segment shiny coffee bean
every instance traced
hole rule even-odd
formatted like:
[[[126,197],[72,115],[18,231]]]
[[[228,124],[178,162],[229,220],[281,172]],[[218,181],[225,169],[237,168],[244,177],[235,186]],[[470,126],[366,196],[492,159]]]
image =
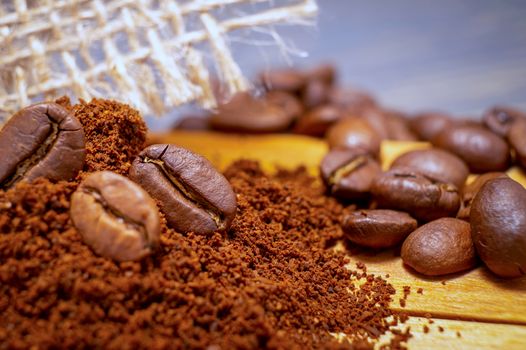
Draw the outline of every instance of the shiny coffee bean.
[[[224,131],[246,133],[266,133],[284,131],[289,127],[295,118],[295,116],[290,114],[283,108],[283,104],[277,105],[268,101],[264,98],[257,99],[247,93],[238,93],[228,102],[219,106],[216,113],[210,118],[210,125],[215,129]]]
[[[77,172],[82,169],[86,154],[83,128],[79,121],[66,109],[55,103],[40,103],[25,108],[14,114],[0,131],[0,150],[2,157],[0,164],[0,188],[7,189],[22,180],[31,181],[38,177],[45,177],[52,180],[68,180],[74,177]]]
[[[445,149],[455,154],[464,160],[472,172],[479,173],[507,170],[510,160],[510,151],[506,142],[501,138],[492,132],[481,126],[461,125],[457,125],[443,130],[432,141],[435,146]]]
[[[464,187],[461,194],[461,205],[458,213],[457,218],[469,221],[470,213],[472,202],[475,196],[483,185],[488,181],[496,178],[507,177],[506,173],[500,172],[489,172],[491,173],[486,173],[479,176],[472,182]]]
[[[419,114],[414,117],[409,121],[411,129],[414,131],[419,138],[426,141],[430,141],[443,130],[453,125],[453,121],[450,116],[444,113],[438,112],[428,112]]]
[[[483,116],[483,122],[485,126],[498,135],[502,137],[506,136],[516,121],[521,120],[526,120],[526,113],[515,109],[506,107],[496,106],[485,112]]]
[[[391,169],[399,167],[407,167],[444,183],[451,183],[461,190],[469,174],[469,169],[463,160],[451,153],[440,149],[429,149],[427,150],[416,150],[405,153],[398,157],[392,164]]]
[[[417,228],[417,221],[408,214],[400,211],[376,209],[377,210],[363,210],[352,212],[345,216],[342,227],[345,233],[345,237],[354,243],[364,246],[377,249],[391,247],[399,243]]]
[[[343,110],[351,116],[359,116],[365,109],[377,107],[376,102],[371,95],[365,92],[359,90],[347,88],[336,87],[332,87],[329,93],[329,103],[334,105],[338,107]]]
[[[170,225],[175,229],[183,233],[192,232],[204,234],[227,230],[235,216],[236,208],[236,197],[228,181],[213,166],[210,162],[201,156],[183,148],[173,145],[159,144],[150,146],[143,150],[134,161],[130,170],[130,178],[140,184],[153,198],[157,200]]]
[[[331,125],[343,118],[342,112],[334,106],[330,105],[323,105],[312,110],[301,116],[298,120],[293,129],[294,134],[295,133],[319,137],[323,137]]]
[[[381,139],[367,121],[357,118],[345,118],[330,127],[326,134],[326,138],[331,149],[336,148],[346,148],[350,149],[359,148],[365,150],[375,157],[379,154]]]
[[[520,184],[509,178],[497,178],[488,181],[482,187],[473,200],[471,207],[470,220],[473,238],[478,254],[490,270],[499,276],[506,277],[519,277],[526,274],[526,189]]]
[[[370,188],[374,179],[381,171],[379,163],[370,156],[367,151],[356,149],[333,149],[323,159],[320,166],[320,170],[323,180],[331,194],[342,199],[363,199],[368,197],[370,193]]]
[[[304,108],[300,102],[298,98],[291,94],[281,91],[269,91],[262,99],[269,105],[278,107],[284,112],[288,119],[292,120],[296,120],[303,112]]]
[[[312,80],[307,82],[301,94],[301,99],[304,106],[308,109],[314,108],[321,105],[328,103],[329,87],[323,81],[319,80]]]
[[[126,261],[139,260],[151,254],[159,246],[160,226],[159,213],[155,202],[140,186],[123,176],[107,171],[91,173],[81,184],[77,190],[72,196],[70,212],[72,221],[82,237],[83,241],[99,255],[119,261]]]
[[[475,267],[477,262],[475,249],[471,235],[470,226],[468,222],[453,218],[442,218],[423,225],[409,235],[402,245],[401,255],[403,262],[421,274],[432,276],[443,275],[464,271]]]
[[[385,115],[386,113],[387,119],[388,139],[392,140],[407,141],[417,141],[418,139],[417,135],[412,131],[410,127],[408,118],[402,113],[397,111],[388,109],[384,110]]]
[[[509,131],[508,136],[508,141],[515,153],[515,158],[518,164],[524,169],[526,169],[526,120],[520,120],[515,122],[513,126]]]
[[[306,78],[310,81],[320,81],[327,86],[331,86],[335,82],[336,78],[336,69],[334,65],[330,64],[319,64],[306,72]]]
[[[260,80],[264,87],[268,90],[276,90],[288,92],[295,94],[300,92],[300,91],[305,85],[307,81],[305,74],[296,69],[288,68],[290,69],[284,68],[286,69],[275,69],[266,71],[260,74]]]
[[[429,221],[448,216],[455,216],[458,210],[460,198],[458,188],[452,184],[443,183],[437,180],[421,174],[412,169],[399,167],[388,171],[377,176],[371,187],[372,196],[377,202],[379,208],[386,208],[399,210],[407,212],[412,216],[421,221]]]
[[[359,116],[360,118],[366,121],[373,130],[374,130],[381,140],[389,139],[390,133],[388,122],[389,124],[388,118],[389,119],[383,111],[377,108],[366,108]]]

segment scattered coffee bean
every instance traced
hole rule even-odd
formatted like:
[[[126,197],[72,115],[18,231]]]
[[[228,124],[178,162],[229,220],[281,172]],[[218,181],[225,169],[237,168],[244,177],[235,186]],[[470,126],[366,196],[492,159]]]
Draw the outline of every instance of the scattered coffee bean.
[[[506,142],[501,138],[492,132],[481,126],[465,125],[455,125],[441,131],[432,141],[435,146],[445,149],[455,154],[464,160],[472,172],[479,173],[507,170],[510,159],[510,151]]]
[[[428,112],[419,114],[412,118],[409,123],[411,128],[417,135],[421,139],[426,141],[430,141],[443,130],[454,124],[450,116],[444,113],[438,112]]]
[[[375,157],[379,154],[381,139],[367,121],[357,118],[345,118],[330,127],[326,134],[326,138],[331,149],[336,148],[346,148],[351,149],[356,148],[360,148],[365,150]]]
[[[236,209],[236,197],[228,181],[213,166],[210,162],[201,156],[183,148],[172,145],[159,144],[146,147],[134,161],[130,170],[130,178],[138,183],[157,200],[170,225],[175,229],[183,233],[192,232],[204,234],[228,229],[235,215]]]
[[[323,105],[310,111],[299,118],[293,130],[295,133],[313,136],[322,137],[324,136],[329,127],[342,118],[343,114],[339,109],[331,105]]]
[[[83,166],[86,154],[85,149],[84,132],[81,124],[68,110],[55,103],[40,103],[25,108],[14,114],[0,131],[0,150],[2,157],[0,164],[0,188],[6,189],[23,180],[31,182],[38,177],[45,177],[52,180],[70,180]]]
[[[401,255],[403,262],[421,274],[432,276],[443,275],[467,270],[475,267],[477,262],[475,248],[471,236],[470,225],[465,221],[453,218],[442,218],[426,224],[417,229],[409,235],[402,245]]]
[[[377,249],[391,247],[396,245],[404,239],[417,228],[417,221],[407,213],[398,211],[377,209],[378,210],[363,210],[352,212],[345,216],[342,227],[344,231],[346,238],[355,243],[364,246]]]
[[[366,121],[369,125],[376,133],[381,140],[389,139],[390,133],[388,125],[388,118],[383,111],[377,108],[368,108],[363,110],[363,112],[358,116],[362,119]]]
[[[321,163],[320,170],[323,180],[331,194],[342,199],[363,199],[369,197],[370,192],[370,188],[374,179],[381,171],[379,163],[370,156],[367,151],[359,149],[334,149],[327,154],[323,159]]]
[[[323,104],[327,103],[328,99],[329,90],[330,86],[326,85],[327,84],[320,80],[312,80],[307,83],[305,87],[302,91],[302,101],[305,107],[309,109],[314,108]]]
[[[475,196],[471,206],[470,220],[473,238],[478,254],[490,270],[501,277],[518,277],[526,274],[526,189],[520,184],[509,178],[496,178],[486,182]]]
[[[446,216],[455,216],[458,210],[460,198],[458,188],[452,184],[444,183],[437,180],[419,173],[410,168],[405,168],[399,167],[388,171],[377,176],[374,181],[371,187],[372,196],[377,202],[379,208],[386,208],[399,210],[407,212],[412,216],[419,220],[426,221],[431,221]]]
[[[298,99],[294,96],[289,93],[284,92],[280,91],[269,91],[263,99],[271,106],[275,106],[282,109],[285,115],[287,115],[290,120],[294,120],[298,118],[303,112],[303,107]]]
[[[368,108],[372,108],[376,107],[376,101],[372,97],[372,96],[362,91],[348,88],[332,87],[329,93],[329,103],[334,105],[338,107],[343,110],[351,116],[359,116],[364,110]]]
[[[506,136],[516,121],[521,119],[526,120],[526,114],[518,110],[511,108],[498,106],[492,108],[484,113],[483,118],[483,122],[485,126],[498,135],[502,137]]]
[[[212,128],[224,131],[247,133],[256,133],[277,132],[286,130],[291,124],[295,117],[283,109],[283,104],[281,106],[269,103],[267,99],[257,99],[247,93],[238,93],[228,102],[219,106],[217,112],[211,117],[210,122]]]
[[[458,189],[462,189],[469,174],[469,169],[463,160],[451,153],[440,149],[429,149],[427,150],[416,150],[405,153],[398,157],[391,165],[391,169],[399,167],[406,167],[411,168],[418,172],[445,183],[453,183]]]
[[[260,76],[260,80],[265,88],[268,90],[275,90],[289,92],[295,94],[299,92],[305,85],[307,81],[305,74],[295,69],[289,68],[291,69],[276,69],[270,70],[263,72]]]
[[[417,141],[418,139],[417,135],[412,131],[410,127],[408,118],[402,113],[397,111],[388,109],[384,109],[384,113],[386,114],[387,118],[388,139],[392,140],[407,141]]]
[[[486,173],[479,176],[472,182],[464,187],[462,191],[461,200],[461,205],[458,213],[457,218],[469,221],[471,207],[473,199],[483,185],[488,181],[492,179],[503,177],[507,177],[506,173],[500,172],[493,172],[489,173]]]
[[[526,119],[524,120],[518,120],[509,131],[508,136],[508,140],[511,146],[515,153],[515,158],[518,164],[524,169],[526,169]]]
[[[151,254],[159,244],[160,224],[158,209],[154,200],[138,185],[121,175],[107,171],[91,173],[81,184],[77,190],[72,196],[70,212],[72,221],[82,237],[84,242],[94,250],[99,255],[119,261],[139,260]]]
[[[329,86],[333,85],[336,79],[336,69],[334,65],[330,64],[320,64],[306,72],[306,76],[309,81],[315,80],[323,82],[325,85]]]

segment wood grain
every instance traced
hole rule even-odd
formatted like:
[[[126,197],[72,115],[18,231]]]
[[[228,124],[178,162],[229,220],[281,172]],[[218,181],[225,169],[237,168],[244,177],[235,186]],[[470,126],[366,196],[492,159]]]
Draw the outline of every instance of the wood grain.
[[[414,272],[404,266],[399,256],[397,249],[377,252],[354,247],[350,249],[351,269],[357,261],[365,262],[368,272],[383,276],[389,275],[388,280],[396,288],[399,295],[405,286],[411,286],[411,292],[403,309],[399,304],[399,296],[393,301],[393,308],[402,310],[413,316],[408,322],[415,337],[409,342],[410,349],[526,349],[526,278],[506,280],[498,278],[482,266],[468,272],[433,278],[425,277]],[[313,174],[318,174],[318,164],[327,151],[327,146],[322,140],[292,135],[246,136],[205,132],[185,132],[180,131],[167,134],[157,134],[150,137],[149,143],[173,143],[188,148],[205,156],[222,170],[235,160],[242,158],[258,160],[266,171],[274,171],[276,167],[293,168],[303,165]],[[398,155],[409,150],[431,147],[427,143],[383,142],[381,154],[384,169]],[[524,172],[516,167],[507,173],[525,186],[526,180]],[[428,321],[417,316],[433,317],[434,323],[429,334],[423,333],[423,327]],[[443,333],[437,331],[439,325],[445,328]],[[455,331],[460,331],[462,336],[458,338]],[[422,295],[417,292],[420,287],[423,291]]]

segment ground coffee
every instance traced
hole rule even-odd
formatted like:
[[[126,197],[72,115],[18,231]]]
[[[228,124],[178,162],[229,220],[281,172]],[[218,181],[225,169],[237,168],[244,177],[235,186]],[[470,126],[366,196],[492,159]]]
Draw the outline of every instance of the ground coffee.
[[[70,197],[85,174],[97,170],[111,170],[124,175],[143,145],[145,128],[136,112],[124,105],[108,101],[96,100],[70,107],[85,128],[88,155],[84,171],[75,181],[54,183],[40,178],[32,184],[20,183],[8,191],[0,192],[0,348],[130,348],[245,349],[263,347],[274,349],[339,348],[371,348],[374,341],[399,322],[400,316],[388,308],[395,289],[382,278],[359,271],[348,271],[344,255],[328,248],[342,237],[340,222],[344,209],[337,201],[323,195],[323,191],[303,168],[295,172],[281,172],[272,177],[264,174],[255,162],[241,161],[231,166],[225,174],[237,195],[238,213],[228,232],[209,235],[181,234],[168,228],[165,217],[161,217],[161,243],[156,253],[139,262],[118,262],[98,256],[84,243],[69,218]],[[411,334],[396,331],[390,345],[398,349]],[[349,334],[352,344],[336,342],[329,332]]]

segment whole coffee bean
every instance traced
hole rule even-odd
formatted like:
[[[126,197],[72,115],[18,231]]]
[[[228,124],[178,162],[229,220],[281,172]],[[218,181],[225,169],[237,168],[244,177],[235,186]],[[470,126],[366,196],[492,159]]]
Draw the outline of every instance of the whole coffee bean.
[[[364,246],[377,249],[391,247],[396,245],[404,239],[417,228],[417,221],[408,214],[400,211],[376,209],[377,210],[363,210],[352,212],[345,216],[342,227],[346,238],[355,243]]]
[[[370,156],[367,151],[359,149],[333,149],[323,159],[320,166],[320,170],[323,180],[331,194],[342,199],[363,199],[369,197],[370,192],[370,188],[374,179],[381,171],[379,163]]]
[[[266,103],[272,106],[275,106],[281,109],[290,120],[294,120],[298,118],[302,114],[304,109],[298,98],[291,94],[281,91],[270,91],[262,98]]]
[[[506,136],[516,121],[521,119],[526,120],[526,113],[509,107],[496,106],[485,112],[483,116],[483,122],[485,126],[498,135],[502,137]]]
[[[299,92],[305,85],[307,81],[305,74],[296,69],[288,68],[283,69],[276,69],[265,71],[260,74],[260,80],[264,87],[268,90],[276,90],[288,92],[295,94]]]
[[[388,125],[388,118],[383,111],[377,108],[365,108],[362,112],[358,117],[366,121],[373,130],[374,130],[381,140],[389,139],[390,133]]]
[[[414,117],[409,121],[411,129],[416,133],[419,138],[426,141],[431,141],[439,133],[443,130],[453,125],[453,121],[449,115],[441,112],[428,112],[419,114]]]
[[[478,254],[490,270],[501,277],[518,277],[526,274],[526,189],[520,184],[509,178],[497,178],[488,181],[484,184],[473,200],[471,207],[470,220],[473,238]]]
[[[180,119],[175,127],[176,130],[195,131],[205,131],[210,129],[209,122],[209,117],[203,116],[187,116]]]
[[[346,112],[351,116],[359,116],[364,110],[368,108],[372,108],[376,107],[376,102],[371,95],[365,92],[359,90],[347,88],[336,87],[332,87],[329,93],[329,103],[334,105],[338,107]]]
[[[0,150],[2,157],[0,164],[0,188],[7,189],[22,180],[31,181],[38,177],[45,177],[52,180],[70,180],[83,166],[86,154],[83,128],[79,121],[66,109],[55,103],[40,103],[25,108],[14,114],[0,131]]]
[[[526,120],[519,120],[514,123],[508,134],[508,140],[512,148],[515,152],[515,158],[518,164],[524,169],[526,169]]]
[[[436,146],[447,150],[455,154],[464,160],[472,172],[479,173],[507,170],[510,159],[510,151],[506,142],[498,136],[485,128],[481,126],[461,125],[457,125],[443,130],[433,139],[432,143]]]
[[[403,113],[393,110],[388,109],[388,110],[383,109],[385,115],[386,115],[388,135],[388,139],[392,140],[407,141],[417,141],[418,139],[417,135],[412,131],[410,127],[408,118]]]
[[[469,221],[470,213],[472,202],[475,196],[483,185],[488,181],[496,178],[507,177],[506,173],[500,172],[489,172],[491,173],[486,173],[479,176],[472,182],[464,187],[462,191],[461,198],[461,205],[458,213],[457,218]]]
[[[175,229],[183,233],[192,232],[204,234],[227,230],[235,216],[236,208],[236,197],[228,181],[213,166],[210,162],[201,156],[183,148],[173,145],[159,144],[150,146],[143,150],[134,161],[130,170],[130,178],[140,184],[151,196],[157,200],[170,225]]]
[[[335,82],[336,78],[336,70],[335,66],[331,64],[324,63],[316,66],[306,72],[306,78],[310,81],[317,80],[315,81],[320,81],[327,86],[331,86]]]
[[[125,177],[109,171],[91,173],[81,184],[77,190],[72,196],[70,212],[72,221],[82,237],[83,241],[99,255],[119,261],[126,261],[139,260],[151,254],[159,245],[160,227],[159,213],[155,202],[141,187]]]
[[[283,105],[278,105],[271,103],[264,98],[257,99],[247,93],[238,93],[228,102],[219,106],[216,113],[210,118],[210,124],[213,129],[232,132],[251,133],[264,133],[284,131],[289,127],[295,118],[295,116],[290,114],[283,107]]]
[[[326,138],[331,149],[336,148],[347,148],[349,149],[360,148],[365,150],[375,157],[379,154],[381,139],[367,121],[357,118],[345,118],[330,127],[326,134]]]
[[[424,221],[431,221],[446,216],[453,216],[458,212],[460,198],[458,188],[452,184],[447,184],[419,173],[410,168],[405,168],[399,167],[388,171],[377,176],[374,181],[371,187],[371,191],[375,200],[380,208],[384,208],[395,209],[407,212],[417,219]]]
[[[295,133],[319,137],[323,137],[330,126],[332,125],[343,117],[342,112],[334,106],[330,105],[323,105],[312,110],[300,117],[295,125],[293,130]]]
[[[449,274],[467,270],[475,267],[477,262],[475,249],[471,235],[469,223],[455,218],[442,218],[423,225],[409,235],[402,245],[401,255],[403,262],[421,274],[432,276]]]
[[[416,150],[405,153],[398,157],[391,165],[391,169],[399,167],[406,167],[411,168],[418,172],[445,183],[453,183],[458,189],[462,189],[469,174],[469,169],[463,160],[451,153],[440,149],[429,149],[427,150]]]
[[[327,103],[328,100],[329,88],[323,81],[319,80],[310,80],[306,85],[302,91],[301,95],[303,104],[306,108],[310,109],[321,105]]]

